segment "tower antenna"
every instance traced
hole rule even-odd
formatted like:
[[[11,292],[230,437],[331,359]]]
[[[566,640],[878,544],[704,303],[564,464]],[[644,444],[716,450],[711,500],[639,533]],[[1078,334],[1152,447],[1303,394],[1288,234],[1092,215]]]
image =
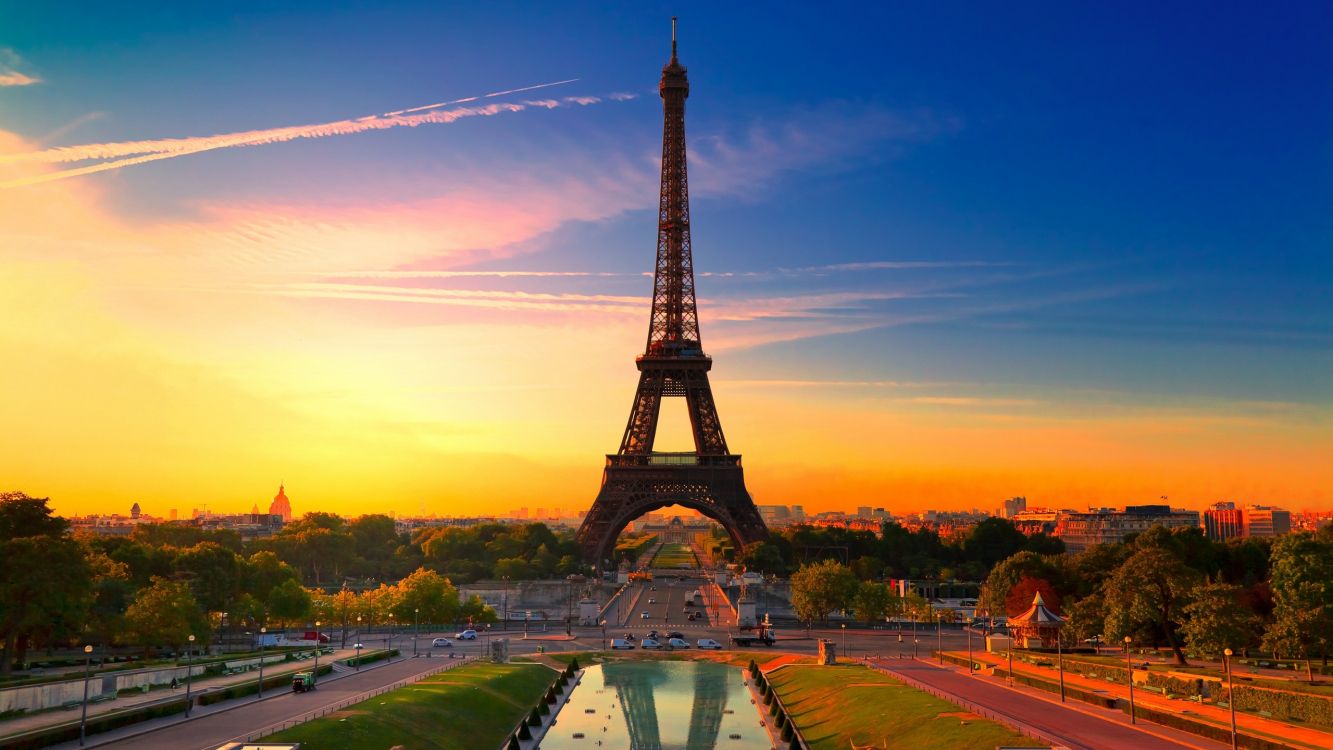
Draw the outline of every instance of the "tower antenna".
[[[673,60],[677,58],[677,17],[672,17],[672,58]]]

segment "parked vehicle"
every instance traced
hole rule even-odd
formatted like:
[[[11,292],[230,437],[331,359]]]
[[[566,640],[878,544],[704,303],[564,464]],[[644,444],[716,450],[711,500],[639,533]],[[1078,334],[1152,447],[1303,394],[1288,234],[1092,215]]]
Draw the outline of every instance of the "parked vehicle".
[[[652,630],[647,633],[645,637],[649,639],[655,640],[659,640],[659,634],[657,630]]]
[[[476,630],[471,629],[467,629],[456,634],[455,638],[459,640],[475,640],[477,636]]]
[[[641,619],[649,619],[649,615],[648,611],[642,611],[640,615]]]
[[[668,642],[669,646],[674,649],[686,649],[690,648],[689,643],[681,638],[673,637]]]
[[[731,636],[731,640],[734,645],[743,647],[756,645],[773,646],[776,640],[772,629],[768,625],[760,624],[753,635],[737,635]]]
[[[633,650],[635,647],[634,643],[630,640],[619,638],[614,638],[611,643],[611,649],[622,649]]]
[[[698,649],[713,650],[718,650],[722,648],[721,644],[717,641],[712,639],[705,638],[698,640],[697,645]]]
[[[682,633],[678,631],[672,631],[666,634],[668,638],[677,639],[683,639],[684,637]]]
[[[453,641],[448,638],[434,638],[432,642],[432,647],[441,648],[451,648],[454,646]]]
[[[292,691],[298,693],[302,693],[315,690],[316,688],[314,674],[311,672],[298,672],[293,675],[292,680]]]
[[[649,638],[644,638],[640,644],[641,648],[646,649],[661,649],[662,645],[659,641]]]

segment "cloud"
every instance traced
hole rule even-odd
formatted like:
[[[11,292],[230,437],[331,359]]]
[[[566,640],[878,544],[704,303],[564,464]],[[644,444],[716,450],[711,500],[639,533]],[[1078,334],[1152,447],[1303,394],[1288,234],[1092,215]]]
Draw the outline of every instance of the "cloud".
[[[22,65],[22,61],[13,50],[6,48],[0,48],[0,87],[15,87],[31,85],[42,82],[40,78],[20,72],[17,68]]]

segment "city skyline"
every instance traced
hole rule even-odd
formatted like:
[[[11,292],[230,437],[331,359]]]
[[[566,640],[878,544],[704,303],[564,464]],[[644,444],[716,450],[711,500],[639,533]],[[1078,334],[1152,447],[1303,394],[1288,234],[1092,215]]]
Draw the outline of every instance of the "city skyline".
[[[0,439],[0,477],[70,516],[122,508],[251,507],[285,481],[300,512],[478,515],[498,504],[586,509],[595,494],[601,455],[614,450],[648,313],[661,107],[652,85],[668,53],[665,5],[609,15],[585,7],[519,13],[406,6],[377,10],[320,7],[82,17],[54,35],[51,10],[2,9],[0,17],[0,279],[0,348],[9,363],[0,419],[25,427]],[[1210,11],[1211,36],[1193,36],[1194,13],[1146,11],[1102,19],[1091,9],[1006,14],[993,29],[932,10],[883,10],[808,20],[790,7],[765,15],[683,6],[680,54],[691,75],[689,147],[703,348],[716,358],[713,386],[756,504],[801,504],[813,512],[874,504],[900,512],[994,506],[1014,494],[1051,508],[1169,503],[1200,510],[1220,500],[1317,510],[1333,507],[1330,316],[1326,164],[1333,105],[1302,94],[1329,82],[1300,10],[1279,19]],[[684,409],[663,412],[663,449],[686,444]],[[1107,50],[1120,50],[1123,67],[1105,69]],[[966,63],[947,53],[952,44],[971,48]]]

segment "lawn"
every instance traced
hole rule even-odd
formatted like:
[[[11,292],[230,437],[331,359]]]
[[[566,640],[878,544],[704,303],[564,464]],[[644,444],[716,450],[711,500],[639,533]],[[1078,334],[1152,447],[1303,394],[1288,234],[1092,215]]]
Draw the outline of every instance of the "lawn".
[[[992,749],[998,746],[1043,747],[1042,743],[1023,736],[1003,725],[966,712],[953,704],[917,690],[879,672],[857,665],[787,666],[768,675],[794,722],[814,750],[844,750],[853,745],[874,744],[878,746],[909,747],[919,750]]]
[[[699,567],[698,559],[689,545],[677,543],[664,543],[651,561],[650,567],[657,568],[678,568],[682,565],[693,567]]]
[[[537,664],[497,664],[478,663],[452,669],[271,736],[265,742],[300,742],[305,749],[384,750],[398,744],[414,750],[464,750],[499,747],[515,724],[535,706],[558,673]]]

